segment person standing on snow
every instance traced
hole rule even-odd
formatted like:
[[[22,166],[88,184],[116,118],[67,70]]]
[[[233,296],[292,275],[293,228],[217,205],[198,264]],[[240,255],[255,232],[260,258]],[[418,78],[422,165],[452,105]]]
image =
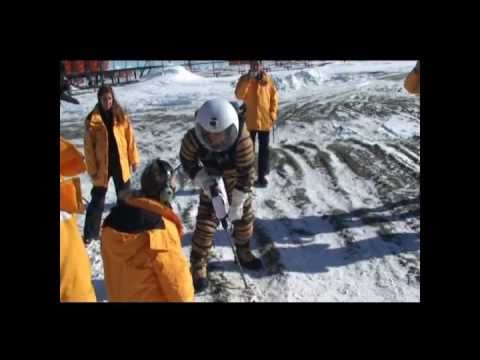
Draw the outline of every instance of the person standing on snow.
[[[258,187],[266,187],[268,183],[266,177],[269,172],[269,136],[274,122],[277,118],[278,100],[277,90],[271,76],[267,75],[262,66],[261,61],[252,61],[250,64],[250,71],[239,79],[235,90],[235,94],[238,99],[243,100],[246,105],[246,124],[251,136],[254,148],[256,135],[258,134],[259,143],[258,164],[258,178],[255,184]]]
[[[60,136],[60,302],[96,302],[96,297],[92,282],[89,258],[76,223],[76,219],[74,214],[84,212],[84,207],[82,201],[80,182],[79,178],[75,177],[86,170],[86,167],[83,155],[68,141]],[[78,104],[79,102],[70,96],[64,96],[68,88],[64,83],[64,66],[62,62],[60,64],[60,100],[65,100]],[[73,177],[68,180],[64,177]]]
[[[129,188],[131,174],[136,171],[139,163],[139,157],[133,129],[128,117],[116,100],[112,88],[106,85],[102,85],[97,93],[98,103],[86,119],[85,126],[84,147],[88,172],[93,182],[93,187],[91,193],[91,201],[88,206],[85,220],[84,235],[84,240],[87,245],[93,239],[98,239],[101,221],[109,179],[113,176],[117,198],[120,191]]]
[[[60,302],[96,302],[96,295],[92,284],[90,263],[89,258],[76,223],[75,213],[82,213],[84,210],[81,194],[80,181],[78,177],[67,179],[63,178],[66,176],[75,176],[85,171],[86,167],[84,162],[83,155],[68,141],[60,136]]]
[[[182,251],[181,241],[183,234],[183,226],[180,219],[173,211],[171,205],[176,190],[174,169],[166,162],[157,158],[147,166],[141,175],[141,191],[124,190],[120,193],[118,202],[104,221],[101,236],[101,251],[104,267],[106,288],[109,301],[159,301],[192,302],[194,298],[194,291],[188,262]]]
[[[71,96],[70,93],[71,88],[69,83],[65,76],[65,66],[62,61],[60,64],[60,100],[66,101],[75,104],[79,104],[79,101]]]
[[[420,61],[417,61],[417,62],[413,70],[409,73],[405,79],[404,84],[405,89],[411,94],[420,95]]]
[[[183,168],[195,185],[201,189],[199,206],[195,229],[192,239],[192,248],[190,258],[194,287],[197,292],[203,291],[208,285],[207,274],[207,257],[212,245],[214,234],[219,223],[212,202],[210,187],[221,181],[226,191],[230,207],[228,216],[234,227],[233,235],[240,263],[243,267],[253,270],[259,270],[262,266],[261,261],[253,255],[250,249],[250,239],[253,233],[254,212],[252,206],[251,190],[254,179],[254,153],[252,141],[244,122],[243,113],[240,117],[233,105],[224,99],[216,99],[205,102],[195,113],[195,127],[188,130],[183,138],[180,151],[180,158]]]

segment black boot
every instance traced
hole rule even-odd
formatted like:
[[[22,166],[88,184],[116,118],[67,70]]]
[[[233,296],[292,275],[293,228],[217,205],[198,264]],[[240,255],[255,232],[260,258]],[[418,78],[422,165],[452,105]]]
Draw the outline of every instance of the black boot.
[[[201,259],[191,257],[190,262],[191,260],[191,269],[192,277],[195,293],[203,292],[208,286],[207,268],[207,264],[206,259],[201,258]]]
[[[261,260],[253,255],[253,254],[249,248],[241,248],[237,247],[237,253],[241,266],[246,269],[256,271],[261,270],[263,266]]]
[[[205,291],[208,287],[208,279],[206,278],[198,278],[196,279],[194,278],[193,282],[195,293],[199,293]]]
[[[264,176],[263,178],[259,178],[255,183],[255,187],[260,188],[266,188],[268,184],[268,182],[266,178]]]
[[[92,242],[93,238],[87,238],[84,236],[82,236],[82,239],[85,245],[88,245]]]

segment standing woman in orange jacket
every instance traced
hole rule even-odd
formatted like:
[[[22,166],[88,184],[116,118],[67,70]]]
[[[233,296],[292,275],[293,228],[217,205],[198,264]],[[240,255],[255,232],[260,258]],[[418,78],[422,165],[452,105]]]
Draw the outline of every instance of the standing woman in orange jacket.
[[[266,176],[269,172],[269,137],[273,124],[277,117],[278,99],[277,89],[272,79],[264,70],[260,61],[252,61],[250,64],[250,70],[248,74],[244,75],[240,78],[236,87],[235,94],[238,99],[243,100],[246,106],[246,124],[251,136],[255,148],[255,140],[257,133],[259,140],[258,165],[258,178],[255,184],[258,187],[266,187],[267,183]]]
[[[101,221],[109,179],[113,176],[117,197],[121,190],[129,189],[131,174],[137,169],[139,162],[139,157],[133,129],[128,117],[116,100],[112,87],[103,84],[98,91],[98,102],[94,109],[86,118],[85,127],[84,147],[88,172],[94,184],[91,193],[91,201],[88,206],[86,214],[84,232],[84,240],[87,244],[93,239],[98,239]]]

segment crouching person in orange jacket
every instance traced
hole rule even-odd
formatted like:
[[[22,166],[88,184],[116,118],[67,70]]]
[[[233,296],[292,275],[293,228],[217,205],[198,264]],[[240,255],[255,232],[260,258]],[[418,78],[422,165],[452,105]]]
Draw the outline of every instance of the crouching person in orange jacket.
[[[404,84],[405,89],[411,94],[420,95],[420,63],[418,60],[413,70],[409,73],[405,79]]]
[[[95,302],[96,298],[91,279],[91,272],[89,258],[77,226],[74,213],[82,213],[84,209],[82,201],[79,178],[64,179],[64,176],[74,176],[86,170],[82,154],[70,143],[60,136],[60,302]]]
[[[103,260],[106,288],[109,301],[161,301],[190,302],[194,300],[194,290],[188,262],[182,251],[181,240],[183,233],[183,227],[180,219],[173,211],[170,204],[175,194],[175,177],[174,170],[167,162],[157,159],[147,166],[141,176],[141,191],[123,190],[119,195],[119,201],[104,221],[101,236],[101,252]]]

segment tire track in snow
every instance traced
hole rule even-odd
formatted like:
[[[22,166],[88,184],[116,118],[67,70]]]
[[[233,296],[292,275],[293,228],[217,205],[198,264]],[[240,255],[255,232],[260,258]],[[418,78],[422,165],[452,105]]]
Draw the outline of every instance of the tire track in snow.
[[[390,144],[386,144],[398,152],[405,156],[407,158],[414,164],[419,167],[420,165],[420,160],[419,156],[415,153],[414,153],[404,145],[400,143],[388,143]]]
[[[382,289],[382,295],[391,300],[402,298],[402,289],[396,285],[396,281],[399,281],[399,277],[395,270],[395,266],[391,264],[391,260],[381,256],[376,259],[372,260],[372,264],[377,264],[376,269],[377,278],[376,283],[379,287],[383,288],[385,283],[388,283],[390,287],[386,289]],[[355,237],[359,235],[350,230],[348,226],[342,226],[339,222],[332,221],[332,225],[335,227],[337,235],[344,240],[342,245],[345,247],[346,259],[351,259],[365,251],[377,254],[379,253],[375,246],[371,246],[367,249],[359,246]],[[316,164],[312,160],[312,156],[299,146],[290,144],[283,147],[302,157],[309,166],[314,168]],[[382,157],[388,160],[388,156],[384,150],[362,143],[361,146],[365,147],[370,151],[375,153],[378,157]],[[352,278],[361,270],[363,265],[354,264],[348,272],[352,274]],[[354,298],[358,292],[355,288],[354,284],[350,284],[348,292]],[[361,216],[358,221],[364,226],[373,226],[371,220],[368,222]],[[333,171],[330,164],[329,179],[337,179],[333,175]],[[316,146],[303,143],[303,147],[316,148]],[[338,290],[341,294],[344,286],[349,285],[347,283],[340,286]],[[345,213],[338,209],[333,209],[340,214]],[[324,155],[319,158],[324,160],[328,158]],[[399,159],[392,159],[401,164]],[[338,186],[338,181],[331,182]],[[331,220],[336,219],[333,216]],[[391,291],[391,295],[387,294]],[[373,228],[371,232],[375,231]]]
[[[323,201],[328,208],[334,212],[339,212],[343,213],[344,211],[337,208],[338,204],[344,202],[346,209],[350,211],[353,207],[352,203],[351,194],[339,185],[339,178],[336,172],[329,153],[322,151],[315,145],[303,142],[296,145],[284,145],[284,148],[292,151],[302,157],[302,160],[298,159],[294,161],[303,168],[310,166],[309,170],[317,172],[320,165],[324,175],[327,179],[325,190],[329,190],[334,192],[334,201],[330,202],[324,199],[315,198],[313,203],[317,205],[319,201]],[[345,246],[347,253],[354,253],[357,249],[354,242],[354,235],[347,227],[337,229],[338,235],[342,240],[341,244]],[[305,150],[305,148],[316,149],[316,154],[313,154],[313,161],[310,153]],[[303,207],[304,203],[295,204],[301,210],[300,216],[304,215]],[[303,188],[309,188],[308,180],[302,179]],[[319,178],[315,175],[315,183],[320,182]],[[308,202],[312,202],[306,190]],[[301,166],[300,164],[303,159],[306,163]],[[294,159],[293,153],[290,157]]]
[[[350,148],[344,144],[337,144],[330,147],[340,158],[344,162],[351,168],[353,172],[360,176],[374,181],[379,195],[379,199],[385,204],[408,200],[412,194],[419,195],[419,173],[414,169],[405,165],[403,161],[391,154],[387,154],[381,146],[362,143],[356,140],[351,140],[348,142],[356,144],[360,148]],[[401,214],[402,209],[398,208],[393,210],[393,214]],[[361,163],[362,159],[368,164],[368,168],[362,167]],[[412,228],[415,232],[418,229],[415,223]],[[370,219],[365,219],[365,223],[371,223]],[[419,202],[415,207],[419,212]],[[406,209],[412,211],[416,209]],[[395,220],[402,220],[400,218]]]
[[[338,177],[332,164],[332,160],[329,153],[320,149],[314,144],[302,141],[295,145],[291,144],[284,145],[283,147],[299,155],[308,165],[312,171],[324,174],[328,182],[327,187],[333,191],[341,193],[344,197],[348,197],[347,191],[340,186]]]
[[[419,167],[411,164],[400,155],[396,149],[390,146],[377,143],[373,144],[351,138],[346,141],[357,145],[365,149],[371,153],[376,157],[376,159],[384,163],[385,170],[388,170],[390,175],[391,173],[393,177],[403,178],[408,177],[411,182],[415,183],[414,179],[418,179],[419,171]],[[379,165],[378,161],[376,161],[375,165]]]
[[[275,224],[268,228],[264,228],[262,220],[257,220],[255,236],[261,248],[269,246],[273,249],[270,253],[264,260],[268,267],[279,267],[281,271],[286,270],[287,277],[278,276],[275,280],[271,278],[268,287],[288,288],[288,264],[284,265],[281,258],[282,249],[276,249],[274,239],[276,233],[281,234],[287,234],[288,238],[300,249],[304,248],[308,252],[308,243],[303,241],[294,241],[298,238],[309,238],[313,239],[314,233],[312,233],[306,228],[299,229],[293,225],[291,220],[287,218],[286,214],[293,215],[299,219],[304,215],[305,204],[295,201],[293,205],[298,209],[296,210],[285,208],[278,208],[274,199],[265,199],[264,204],[271,209],[269,212],[276,219]],[[307,149],[317,151],[317,161],[323,161],[323,163],[329,170],[323,169],[323,177],[327,178],[329,188],[338,187],[338,183],[328,160],[328,154],[321,152],[315,145],[301,144],[305,146],[286,146],[281,150],[276,151],[284,156],[278,157],[280,164],[282,159],[289,163],[292,167],[304,169],[303,173],[307,173],[310,169],[306,167],[315,167],[315,165],[308,156],[301,156],[307,154]],[[349,235],[349,231],[344,229],[339,239],[344,239],[336,245],[343,245],[346,249],[346,255],[354,247],[353,242],[353,237]],[[305,177],[299,176],[294,177],[293,181],[289,181],[291,186],[307,188],[309,187],[308,181]],[[308,204],[313,202],[306,190],[305,195],[308,200]],[[318,199],[314,198],[313,203],[318,203]],[[314,181],[319,181],[316,175]],[[285,296],[289,298],[288,292]],[[296,294],[291,294],[294,298]],[[352,287],[353,295],[355,292]]]
[[[398,200],[402,195],[404,188],[409,185],[413,187],[418,180],[418,175],[393,157],[385,154],[380,146],[371,146],[367,144],[355,144],[351,141],[338,142],[328,145],[327,148],[335,154],[337,158],[347,165],[358,177],[373,181],[379,197],[382,202],[388,202],[394,200]]]

